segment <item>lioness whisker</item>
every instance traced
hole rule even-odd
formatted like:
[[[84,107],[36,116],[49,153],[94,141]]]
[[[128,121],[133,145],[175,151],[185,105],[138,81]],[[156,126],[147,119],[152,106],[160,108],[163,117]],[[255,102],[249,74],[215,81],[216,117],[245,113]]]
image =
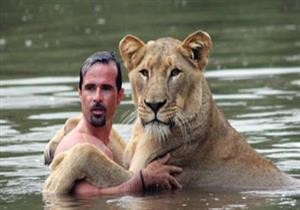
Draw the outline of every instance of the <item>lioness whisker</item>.
[[[127,122],[129,124],[131,124],[136,120],[137,116],[137,112],[135,111],[133,112],[131,112],[130,117]]]
[[[137,117],[137,113],[136,111],[132,111],[128,110],[124,112],[121,116],[121,121],[120,119],[121,124],[132,124],[136,118]]]
[[[170,129],[166,126],[162,126],[157,123],[152,123],[151,125],[147,125],[145,128],[146,133],[151,137],[157,140],[159,144],[161,144],[162,146],[163,143],[168,137],[170,133]]]

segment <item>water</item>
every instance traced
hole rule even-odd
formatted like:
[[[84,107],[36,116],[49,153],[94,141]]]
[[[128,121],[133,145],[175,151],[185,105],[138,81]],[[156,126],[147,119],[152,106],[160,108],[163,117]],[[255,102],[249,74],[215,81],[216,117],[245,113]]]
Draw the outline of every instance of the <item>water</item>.
[[[43,157],[42,152],[45,145],[55,132],[64,122],[67,117],[79,114],[79,102],[75,90],[77,77],[38,77],[34,78],[1,80],[1,132],[0,181],[2,208],[17,209],[32,209],[49,208],[54,206],[65,207],[69,209],[83,208],[98,209],[103,207],[117,209],[175,209],[219,208],[238,209],[255,208],[259,209],[272,208],[300,208],[300,190],[290,191],[255,192],[219,192],[212,189],[191,190],[185,189],[181,191],[147,195],[133,195],[81,198],[68,197],[51,199],[43,202],[40,190],[42,183],[49,172],[48,168],[43,165]],[[293,176],[300,178],[300,105],[300,67],[288,68],[240,69],[210,71],[206,73],[216,101],[234,127],[247,137],[248,142],[260,153],[273,160],[280,169]],[[132,102],[128,96],[120,107],[118,116],[114,125],[125,139],[130,139],[130,125],[120,124],[122,112],[133,109]],[[126,92],[130,94],[130,85],[125,83]]]
[[[273,160],[279,168],[294,177],[300,178],[300,17],[300,4],[298,0],[257,0],[249,1],[229,0],[225,1],[215,0],[204,1],[192,0],[152,0],[126,1],[110,0],[96,1],[92,0],[52,1],[26,0],[0,0],[0,209],[49,209],[57,207],[59,209],[220,209],[300,209],[300,190],[290,191],[252,192],[219,192],[213,189],[190,190],[142,195],[125,195],[84,198],[66,197],[43,200],[41,193],[41,184],[50,171],[43,164],[42,152],[47,142],[68,117],[79,113],[79,102],[76,92],[77,72],[83,60],[92,53],[99,50],[117,50],[119,40],[128,33],[135,34],[145,40],[153,39],[164,36],[170,36],[182,39],[191,32],[201,29],[209,32],[213,41],[213,48],[207,68],[206,74],[216,101],[234,127],[241,132],[258,152]],[[131,126],[122,123],[122,119],[134,109],[130,96],[130,85],[125,83],[126,97],[118,111],[114,126],[118,128],[124,138],[129,139]],[[126,70],[123,70],[123,79],[127,80]]]

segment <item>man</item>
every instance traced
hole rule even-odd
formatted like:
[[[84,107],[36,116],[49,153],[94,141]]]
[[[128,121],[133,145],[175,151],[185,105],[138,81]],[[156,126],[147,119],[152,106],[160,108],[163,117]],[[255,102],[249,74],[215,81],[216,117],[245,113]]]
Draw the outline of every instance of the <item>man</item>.
[[[106,52],[99,52],[90,56],[84,63],[80,73],[80,79],[78,87],[78,93],[80,97],[82,112],[82,117],[77,126],[69,133],[62,140],[57,147],[54,157],[61,153],[70,149],[74,146],[83,143],[88,143],[93,145],[113,161],[114,155],[107,145],[109,141],[109,137],[112,127],[114,114],[124,95],[124,90],[122,87],[121,66],[112,53]],[[166,155],[162,159],[152,162],[138,174],[135,174],[132,178],[118,186],[108,187],[97,187],[90,184],[84,180],[78,181],[73,188],[73,192],[79,194],[110,194],[139,191],[148,186],[157,185],[165,189],[180,188],[181,186],[171,174],[174,173],[179,173],[183,170],[178,167],[164,164],[169,160],[170,155]]]

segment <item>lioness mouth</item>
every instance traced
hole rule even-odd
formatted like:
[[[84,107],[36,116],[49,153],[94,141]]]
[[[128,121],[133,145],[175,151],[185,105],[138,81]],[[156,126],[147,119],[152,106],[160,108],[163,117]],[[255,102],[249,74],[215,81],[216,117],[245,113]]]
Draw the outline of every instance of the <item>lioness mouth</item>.
[[[167,121],[169,122],[164,122],[156,118],[150,121],[146,122],[142,119],[141,120],[143,127],[144,127],[151,124],[154,125],[154,124],[158,125],[161,124],[167,126],[169,126],[171,128],[175,125],[173,121],[171,120]]]

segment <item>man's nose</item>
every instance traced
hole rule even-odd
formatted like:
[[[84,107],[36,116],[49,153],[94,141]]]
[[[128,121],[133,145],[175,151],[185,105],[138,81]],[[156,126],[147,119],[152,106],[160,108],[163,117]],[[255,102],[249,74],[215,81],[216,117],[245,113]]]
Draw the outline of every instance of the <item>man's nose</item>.
[[[93,99],[93,101],[97,102],[101,102],[103,100],[103,96],[101,91],[100,88],[97,88],[97,89],[94,94]]]

